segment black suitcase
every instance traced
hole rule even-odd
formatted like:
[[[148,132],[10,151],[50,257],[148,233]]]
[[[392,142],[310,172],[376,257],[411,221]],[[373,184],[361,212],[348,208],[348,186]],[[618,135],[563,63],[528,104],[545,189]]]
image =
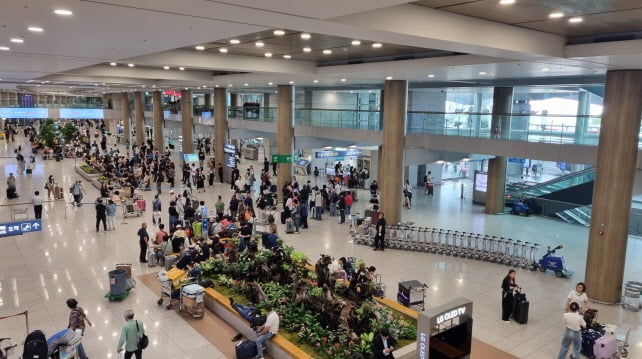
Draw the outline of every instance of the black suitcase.
[[[32,174],[32,169],[31,168],[27,168],[26,170],[26,174]]]
[[[581,348],[581,354],[582,354],[590,358],[594,358],[594,347],[595,341],[603,335],[598,331],[582,329],[581,332],[582,343]]]
[[[525,294],[521,293],[516,293],[514,296],[513,318],[517,323],[522,324],[526,324],[528,320],[529,308],[529,303],[527,299]]]
[[[281,224],[285,224],[286,222],[287,217],[285,211],[282,211],[280,214],[280,218]]]
[[[36,330],[27,335],[25,339],[22,359],[36,359],[38,358],[43,359],[47,358],[48,354],[48,347],[46,338],[43,332],[39,330]]]
[[[258,355],[256,343],[252,341],[245,341],[238,343],[235,347],[236,359],[250,359],[254,358]]]

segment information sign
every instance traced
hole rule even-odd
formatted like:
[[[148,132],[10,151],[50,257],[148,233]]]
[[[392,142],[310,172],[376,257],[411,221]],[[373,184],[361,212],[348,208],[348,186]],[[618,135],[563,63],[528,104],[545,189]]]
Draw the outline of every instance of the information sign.
[[[40,219],[35,219],[33,220],[27,220],[14,222],[4,223],[0,223],[0,237],[9,236],[21,235],[25,233],[38,232],[42,230],[42,223]]]
[[[298,161],[299,157],[298,155],[282,155],[278,154],[276,155],[272,155],[272,162],[281,163],[290,163]]]

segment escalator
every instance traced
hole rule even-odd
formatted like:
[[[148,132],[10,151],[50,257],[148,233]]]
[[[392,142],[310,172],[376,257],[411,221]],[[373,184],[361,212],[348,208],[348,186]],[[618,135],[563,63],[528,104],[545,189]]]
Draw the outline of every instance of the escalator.
[[[556,213],[555,214],[558,218],[563,220],[568,223],[579,224],[588,227],[590,226],[591,216],[591,206],[582,206]]]
[[[566,192],[567,190],[577,186],[591,184],[591,196],[592,194],[592,184],[595,178],[595,167],[589,168],[556,178],[545,182],[522,188],[517,188],[512,191],[508,190],[506,196],[506,203],[511,204],[525,198],[536,198],[541,197],[553,200],[563,200],[558,196],[554,194],[562,191]],[[565,198],[570,196],[564,195]],[[590,205],[590,197],[588,203]],[[585,203],[585,200],[580,203]]]

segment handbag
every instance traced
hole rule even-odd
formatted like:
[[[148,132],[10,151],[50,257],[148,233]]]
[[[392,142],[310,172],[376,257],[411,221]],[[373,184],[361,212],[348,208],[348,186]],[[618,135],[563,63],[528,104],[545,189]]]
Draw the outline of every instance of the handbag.
[[[143,350],[147,348],[149,343],[149,340],[146,334],[143,333],[138,342],[137,346],[139,350]],[[136,320],[137,332],[140,333],[140,330],[138,322]]]

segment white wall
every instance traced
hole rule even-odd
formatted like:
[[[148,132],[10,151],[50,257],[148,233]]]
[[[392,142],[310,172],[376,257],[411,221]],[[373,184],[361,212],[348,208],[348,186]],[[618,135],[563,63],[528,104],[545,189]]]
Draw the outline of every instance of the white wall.
[[[446,108],[447,92],[446,90],[436,89],[432,89],[428,90],[410,90],[408,98],[408,111],[422,111],[441,112],[445,112]]]

